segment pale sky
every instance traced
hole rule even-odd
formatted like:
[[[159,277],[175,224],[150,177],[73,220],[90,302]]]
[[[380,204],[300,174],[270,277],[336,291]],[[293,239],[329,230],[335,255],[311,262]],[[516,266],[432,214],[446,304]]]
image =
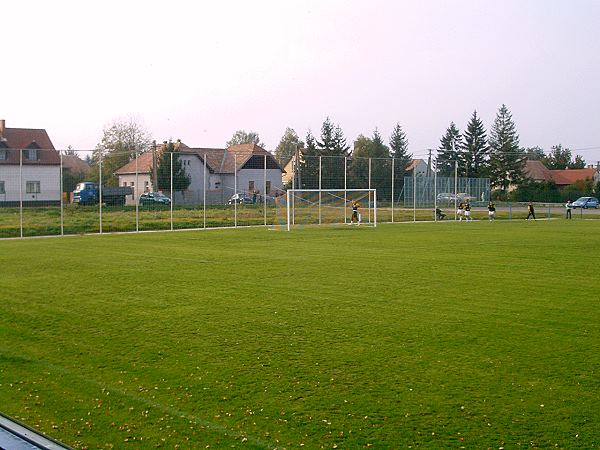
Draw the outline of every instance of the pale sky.
[[[574,149],[590,163],[600,160],[600,0],[329,0],[95,1],[2,1],[0,8],[2,20],[2,58],[0,114],[8,127],[45,128],[57,148],[93,149],[100,140],[103,128],[115,119],[134,117],[159,141],[178,138],[193,147],[222,147],[237,129],[257,131],[269,151],[274,149],[287,126],[294,128],[303,140],[309,128],[316,136],[326,115],[342,127],[349,144],[360,134],[371,135],[376,126],[387,140],[396,122],[406,131],[414,156],[425,156],[427,148],[434,148],[452,120],[463,131],[474,109],[478,111],[488,131],[499,107],[505,102],[514,116],[522,146],[540,146],[547,151],[556,143]]]

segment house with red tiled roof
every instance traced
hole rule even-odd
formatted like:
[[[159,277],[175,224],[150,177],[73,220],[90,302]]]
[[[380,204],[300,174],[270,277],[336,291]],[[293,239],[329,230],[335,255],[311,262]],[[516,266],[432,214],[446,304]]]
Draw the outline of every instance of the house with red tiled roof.
[[[234,145],[226,149],[214,148],[192,148],[178,141],[175,145],[176,153],[191,181],[190,185],[186,191],[173,193],[175,203],[201,204],[204,200],[211,204],[224,204],[235,192],[251,195],[255,192],[261,197],[266,189],[267,196],[273,196],[282,189],[282,169],[272,154],[256,144],[244,144]],[[153,181],[153,160],[158,158],[166,146],[158,145],[155,152],[151,151],[144,153],[116,171],[120,186],[129,186],[134,188],[135,194],[127,201],[131,204],[144,192],[156,191]]]
[[[527,160],[525,166],[524,173],[526,177],[535,181],[544,182],[554,182],[559,188],[574,184],[580,181],[586,180],[588,179],[596,182],[600,181],[600,172],[598,167],[589,166],[583,169],[575,169],[553,170],[547,168],[542,161],[534,160]]]
[[[4,118],[0,122],[0,204],[13,206],[21,203],[25,205],[34,204],[59,204],[61,195],[60,188],[60,155],[55,149],[45,129],[13,128],[6,128]]]

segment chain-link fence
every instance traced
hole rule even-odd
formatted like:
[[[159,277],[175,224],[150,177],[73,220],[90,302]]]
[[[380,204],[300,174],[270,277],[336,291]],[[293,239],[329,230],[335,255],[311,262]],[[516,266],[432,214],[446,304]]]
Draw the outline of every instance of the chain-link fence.
[[[287,188],[306,189],[376,189],[378,223],[440,219],[434,214],[437,207],[445,216],[443,220],[456,219],[456,205],[461,201],[470,200],[473,219],[488,219],[487,203],[490,199],[490,183],[488,179],[439,177],[428,169],[408,171],[396,159],[380,158],[305,157],[288,164],[287,185],[283,185],[284,170],[270,154],[237,153],[219,149],[188,149],[177,152],[112,153],[103,155],[92,151],[78,151],[65,154],[52,150],[28,149],[22,150],[0,149],[0,238],[91,233],[128,232],[246,226],[268,226],[278,223],[276,204]],[[528,212],[526,203],[496,202],[496,219],[524,219]],[[566,211],[563,203],[537,202],[535,206],[538,219],[565,217]],[[596,209],[573,209],[572,218],[596,217]]]

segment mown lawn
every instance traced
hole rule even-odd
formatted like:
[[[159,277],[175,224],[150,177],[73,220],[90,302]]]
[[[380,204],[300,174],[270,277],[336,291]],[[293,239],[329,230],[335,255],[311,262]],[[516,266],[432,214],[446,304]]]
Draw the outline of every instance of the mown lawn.
[[[306,228],[287,233],[260,229],[221,230],[0,241],[0,410],[76,448],[397,448],[419,447],[430,448],[592,448],[600,445],[600,373],[600,297],[595,272],[600,263],[600,223],[594,220],[529,222],[423,223],[370,227]]]

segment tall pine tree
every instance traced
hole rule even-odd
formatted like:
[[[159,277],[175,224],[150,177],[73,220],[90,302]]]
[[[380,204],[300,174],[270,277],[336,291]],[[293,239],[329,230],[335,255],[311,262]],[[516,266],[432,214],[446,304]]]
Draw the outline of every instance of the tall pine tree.
[[[487,138],[485,129],[481,120],[477,115],[475,110],[464,134],[464,138],[459,155],[459,174],[465,177],[472,178],[487,176],[489,148],[487,142]]]
[[[459,150],[462,146],[462,137],[459,130],[453,121],[440,140],[440,145],[437,154],[436,165],[438,172],[441,176],[449,177],[454,176],[455,167],[455,163],[458,159]]]
[[[489,146],[490,150],[489,171],[492,186],[506,192],[511,184],[519,184],[523,179],[523,172],[526,156],[524,151],[519,146],[519,137],[511,114],[507,107],[503,104],[498,110],[490,135]]]
[[[324,189],[330,188],[337,189],[343,188],[344,172],[344,158],[348,156],[349,148],[343,133],[339,125],[334,125],[328,116],[322,126],[320,140],[316,142],[318,153],[321,158],[321,188]],[[316,187],[318,189],[318,182]]]
[[[408,152],[408,140],[406,135],[399,123],[397,123],[394,128],[390,137],[389,146],[391,155],[394,159],[394,190],[395,192],[393,201],[401,197],[404,184],[404,178],[406,174],[406,168],[412,160],[412,154]]]

